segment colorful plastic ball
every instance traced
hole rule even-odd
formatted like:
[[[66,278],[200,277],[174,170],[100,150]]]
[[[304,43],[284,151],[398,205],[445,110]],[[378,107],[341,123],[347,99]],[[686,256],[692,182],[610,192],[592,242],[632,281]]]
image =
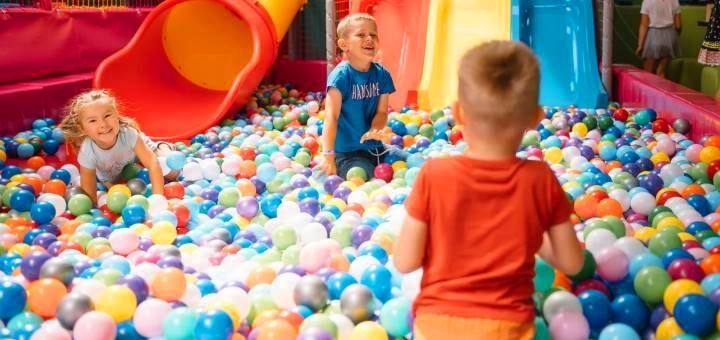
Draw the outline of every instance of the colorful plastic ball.
[[[113,320],[109,314],[98,311],[90,311],[79,318],[75,324],[73,331],[74,340],[96,340],[100,339],[105,340],[114,339],[117,334],[116,321]]]
[[[628,325],[621,323],[613,323],[602,329],[599,335],[598,340],[640,340],[640,337],[636,330]]]
[[[358,178],[363,179],[361,180],[366,181],[368,180],[368,176],[364,169],[361,167],[351,167],[348,171],[346,175],[346,179],[350,180],[357,177]]]
[[[153,296],[168,301],[174,301],[181,299],[187,288],[187,280],[184,274],[179,268],[169,267],[163,269],[155,274],[150,285],[150,290]]]
[[[15,282],[7,280],[2,280],[0,283],[0,306],[4,306],[0,310],[0,319],[8,320],[9,319],[23,311],[26,305],[28,296],[25,288],[21,285]]]
[[[689,294],[680,298],[676,303],[673,310],[673,314],[678,324],[685,332],[699,336],[705,336],[709,335],[716,330],[716,317],[718,310],[718,306],[705,296],[700,294]]]
[[[392,286],[391,279],[391,272],[384,266],[379,264],[369,266],[362,274],[360,281],[360,283],[370,288],[376,298],[383,302],[387,301],[391,296],[391,290]]]
[[[138,334],[147,337],[161,336],[163,331],[163,321],[167,315],[172,309],[170,304],[160,299],[147,299],[138,305],[133,318],[134,326]]]
[[[389,183],[392,179],[393,177],[393,170],[390,164],[384,163],[380,163],[375,167],[374,172],[374,177],[380,179],[384,180],[384,181]]]
[[[645,267],[637,273],[634,279],[634,286],[638,296],[649,305],[655,305],[663,301],[663,295],[665,290],[672,281],[668,273],[664,269],[657,267]]]
[[[27,290],[27,304],[29,310],[43,317],[53,317],[56,315],[57,307],[62,299],[67,293],[67,287],[60,281],[53,278],[43,278],[29,283]]]
[[[90,297],[84,294],[75,292],[71,292],[62,298],[58,306],[58,311],[56,317],[60,324],[65,328],[69,330],[73,329],[77,321],[85,314],[93,310],[94,308],[93,303]]]
[[[586,339],[590,336],[590,331],[588,323],[581,312],[573,310],[562,310],[549,321],[549,328],[552,339],[560,340],[581,339]]]
[[[296,304],[305,306],[316,311],[324,308],[327,304],[328,292],[328,288],[320,277],[313,275],[307,275],[302,277],[295,287],[293,293],[293,297]]]
[[[78,216],[83,215],[89,213],[91,208],[93,204],[91,200],[87,195],[83,194],[76,194],[71,196],[71,197],[68,201],[67,208],[73,215]],[[70,190],[67,191],[70,192]]]
[[[123,285],[127,287],[132,291],[135,296],[138,303],[142,302],[148,298],[149,294],[149,289],[148,285],[144,279],[140,276],[135,274],[127,274],[117,279],[115,283],[117,285]]]
[[[680,279],[672,282],[667,286],[664,292],[663,297],[664,304],[665,308],[669,311],[674,311],[675,306],[677,302],[683,297],[690,294],[703,294],[703,291],[701,287],[697,282],[687,279]]]
[[[18,211],[22,212],[29,211],[31,207],[35,201],[35,195],[30,191],[21,189],[13,193],[10,197],[10,207]]]
[[[56,154],[59,150],[60,146],[60,142],[58,140],[54,139],[48,139],[44,141],[42,145],[42,149],[44,153],[51,156]]]
[[[198,313],[193,333],[195,339],[201,340],[222,339],[230,338],[233,331],[233,322],[230,316],[225,311],[214,309]]]
[[[611,311],[611,304],[606,295],[596,290],[588,290],[577,296],[582,306],[582,311],[586,318],[591,329],[597,330],[601,329],[610,323],[612,314]]]
[[[266,216],[272,218],[277,217],[278,208],[282,202],[282,195],[278,193],[274,193],[266,196],[262,198],[259,202],[259,207],[261,212]]]
[[[675,131],[682,134],[686,134],[690,132],[691,128],[691,124],[690,123],[687,119],[683,118],[679,118],[674,121],[673,120],[672,126]]]
[[[163,321],[163,333],[166,339],[170,340],[173,339],[188,339],[193,338],[196,322],[198,318],[198,314],[195,310],[185,307],[179,307],[171,310],[165,317]]]
[[[123,220],[126,225],[131,225],[144,222],[146,218],[146,211],[141,205],[137,204],[130,204],[125,206],[122,210],[122,216]]]
[[[125,286],[121,285],[111,285],[99,293],[97,297],[93,300],[95,304],[95,310],[102,312],[110,316],[116,323],[132,319],[133,316],[136,310],[137,300],[132,290]]]
[[[36,151],[32,144],[28,143],[20,143],[17,147],[17,156],[22,159],[27,159],[33,156],[36,152]]]
[[[59,280],[66,285],[70,285],[75,277],[75,273],[73,264],[68,261],[67,259],[59,257],[54,257],[49,259],[43,263],[40,269],[39,278],[53,278]]]
[[[49,253],[37,251],[29,254],[24,257],[20,265],[20,270],[22,274],[28,281],[32,281],[37,280],[40,276],[40,270],[45,262],[52,258],[52,257]]]
[[[386,331],[381,325],[373,321],[365,321],[356,325],[352,330],[350,334],[350,340],[356,340],[371,339],[384,340],[388,339]]]
[[[650,312],[644,301],[634,294],[623,294],[616,297],[611,304],[613,322],[622,323],[631,326],[636,332],[640,332],[646,328],[650,314]]]

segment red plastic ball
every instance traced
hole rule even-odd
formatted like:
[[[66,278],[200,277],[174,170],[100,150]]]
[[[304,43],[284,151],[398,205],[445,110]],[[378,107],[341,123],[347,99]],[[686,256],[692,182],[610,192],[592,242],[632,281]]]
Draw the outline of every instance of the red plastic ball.
[[[665,120],[661,118],[659,118],[652,122],[652,128],[653,132],[657,133],[658,132],[669,133],[670,131],[670,124]]]
[[[612,115],[615,120],[618,120],[624,122],[628,120],[629,115],[628,111],[622,108],[615,110]]]

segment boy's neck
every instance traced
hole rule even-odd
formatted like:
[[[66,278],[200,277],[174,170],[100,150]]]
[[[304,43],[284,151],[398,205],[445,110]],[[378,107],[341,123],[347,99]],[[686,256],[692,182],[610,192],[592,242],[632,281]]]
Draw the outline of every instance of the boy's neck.
[[[372,64],[372,62],[366,62],[354,60],[348,57],[347,61],[354,70],[361,72],[367,72],[370,68]]]
[[[466,135],[465,140],[468,146],[464,153],[464,156],[474,159],[481,160],[495,161],[512,159],[516,157],[517,145],[511,145],[508,143],[504,143],[501,139],[495,138],[487,138],[479,137],[468,139]]]

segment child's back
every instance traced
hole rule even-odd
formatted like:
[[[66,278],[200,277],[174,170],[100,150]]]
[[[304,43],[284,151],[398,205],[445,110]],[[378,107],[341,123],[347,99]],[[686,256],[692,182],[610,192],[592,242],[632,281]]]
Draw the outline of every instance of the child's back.
[[[415,302],[415,313],[446,313],[458,316],[488,318],[528,322],[534,319],[534,305],[530,298],[533,293],[534,257],[541,245],[544,233],[550,227],[567,221],[571,208],[553,173],[543,162],[515,159],[486,161],[460,156],[428,160],[424,166],[424,176],[415,181],[414,194],[406,204],[410,216],[426,221],[428,226],[427,255],[423,269],[422,290]]]
[[[569,218],[571,213],[569,201],[551,169],[545,162],[521,160],[515,156],[525,130],[536,127],[543,114],[538,105],[539,85],[539,66],[533,52],[526,46],[516,42],[496,41],[474,47],[462,57],[459,69],[458,107],[454,111],[468,147],[462,156],[428,160],[420,171],[405,205],[408,213],[397,240],[393,260],[399,272],[409,272],[419,268],[424,269],[420,292],[415,301],[413,310],[416,317],[414,329],[416,339],[466,338],[481,339],[532,339],[534,332],[533,278],[536,252],[560,271],[573,274],[580,270],[583,261],[581,248]]]

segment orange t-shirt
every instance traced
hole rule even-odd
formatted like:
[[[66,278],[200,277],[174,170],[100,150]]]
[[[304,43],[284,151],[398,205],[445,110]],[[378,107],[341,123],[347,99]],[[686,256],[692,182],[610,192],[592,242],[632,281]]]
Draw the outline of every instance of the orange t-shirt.
[[[422,264],[423,272],[420,292],[414,303],[413,313],[427,313],[528,322],[532,322],[535,314],[532,300],[535,256],[541,245],[543,233],[552,226],[568,221],[571,211],[570,203],[553,172],[544,162],[515,159],[497,161],[477,160],[462,155],[438,159],[429,159],[423,166],[405,203],[409,215],[427,223],[428,231],[426,248]]]

